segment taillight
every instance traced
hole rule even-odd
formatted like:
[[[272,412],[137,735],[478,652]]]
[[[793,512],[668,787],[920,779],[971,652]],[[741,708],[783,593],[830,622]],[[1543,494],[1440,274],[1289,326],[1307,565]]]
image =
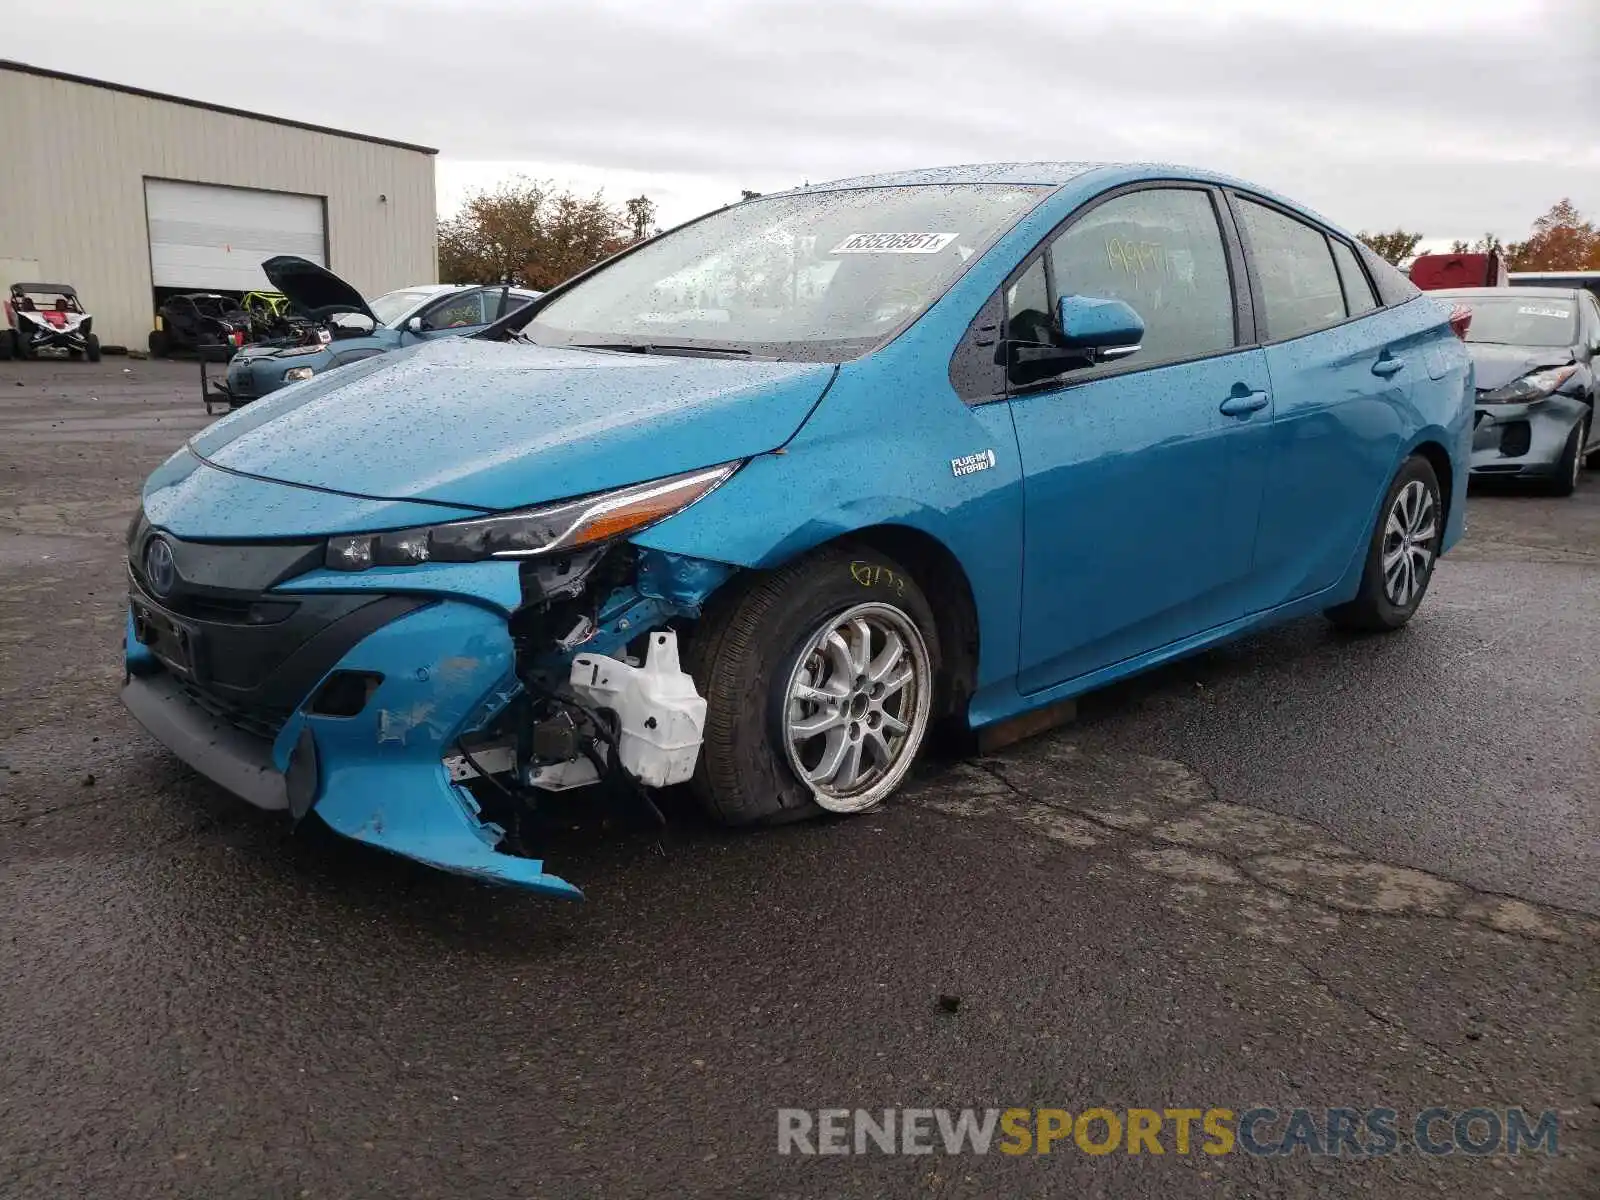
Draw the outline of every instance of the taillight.
[[[3,308],[5,325],[10,326],[13,321],[13,308],[9,300],[0,301],[0,308]]]
[[[1465,340],[1472,321],[1472,310],[1466,305],[1458,304],[1453,307],[1449,320],[1449,325],[1453,333],[1461,340]]]

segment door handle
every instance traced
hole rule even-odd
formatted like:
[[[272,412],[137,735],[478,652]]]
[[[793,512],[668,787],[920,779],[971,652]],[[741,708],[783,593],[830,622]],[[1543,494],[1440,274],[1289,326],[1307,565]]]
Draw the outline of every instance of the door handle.
[[[1398,373],[1404,366],[1404,360],[1393,356],[1385,350],[1371,368],[1373,374],[1381,377],[1388,378]]]
[[[1263,390],[1254,391],[1237,391],[1224,400],[1220,407],[1220,412],[1228,416],[1244,417],[1267,406],[1270,401],[1269,393]]]

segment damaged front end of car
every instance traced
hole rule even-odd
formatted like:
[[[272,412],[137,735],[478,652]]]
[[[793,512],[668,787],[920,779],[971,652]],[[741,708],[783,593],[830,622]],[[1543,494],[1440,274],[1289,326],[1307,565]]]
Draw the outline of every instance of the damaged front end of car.
[[[126,705],[148,730],[203,774],[260,807],[286,810],[297,820],[312,812],[337,833],[441,869],[570,899],[583,894],[532,854],[520,832],[542,796],[613,780],[654,813],[648,790],[686,781],[699,754],[706,704],[678,659],[678,640],[734,566],[637,547],[627,537],[706,495],[738,468],[733,464],[536,509],[381,533],[333,536],[311,547],[233,547],[224,584],[209,588],[205,574],[219,547],[192,544],[141,517],[130,532]],[[240,589],[242,560],[273,552],[278,576],[254,592]]]

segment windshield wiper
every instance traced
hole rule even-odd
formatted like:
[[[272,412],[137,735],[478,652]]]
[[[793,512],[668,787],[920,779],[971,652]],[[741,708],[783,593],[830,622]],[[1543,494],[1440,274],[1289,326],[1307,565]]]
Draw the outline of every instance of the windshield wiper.
[[[749,349],[727,346],[679,345],[655,343],[575,343],[571,348],[577,348],[648,354],[658,353],[663,354],[719,356],[730,357],[753,357]]]

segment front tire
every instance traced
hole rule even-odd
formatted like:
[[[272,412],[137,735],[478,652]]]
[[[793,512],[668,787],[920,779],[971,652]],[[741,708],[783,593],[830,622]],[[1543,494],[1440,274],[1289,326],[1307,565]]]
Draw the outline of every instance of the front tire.
[[[1551,494],[1560,497],[1570,497],[1576,490],[1585,462],[1583,447],[1587,437],[1588,417],[1583,417],[1570,434],[1550,485]]]
[[[97,363],[101,361],[101,349],[99,340],[96,334],[91,333],[85,336],[86,345],[85,354],[89,363]]]
[[[14,357],[14,334],[9,328],[0,328],[0,361],[8,361]]]
[[[940,655],[934,616],[919,586],[899,564],[871,550],[829,549],[750,580],[713,599],[689,643],[689,669],[708,701],[705,733],[692,787],[707,813],[726,825],[775,823],[831,812],[861,812],[876,806],[899,786],[923,745],[933,712]]]
[[[1412,618],[1428,588],[1442,541],[1444,522],[1439,482],[1429,461],[1415,454],[1402,465],[1385,496],[1369,546],[1359,590],[1352,601],[1328,610],[1325,615],[1337,626],[1350,630],[1379,632],[1397,630]]]

